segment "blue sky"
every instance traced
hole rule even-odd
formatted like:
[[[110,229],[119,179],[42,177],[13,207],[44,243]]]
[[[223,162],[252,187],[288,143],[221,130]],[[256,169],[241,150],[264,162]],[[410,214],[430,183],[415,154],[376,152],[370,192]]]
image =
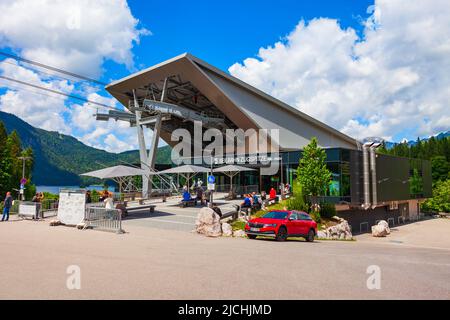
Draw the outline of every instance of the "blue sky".
[[[445,45],[450,39],[449,7],[444,0],[418,0],[413,2],[402,0],[348,1],[255,1],[187,1],[87,0],[42,0],[36,1],[17,0],[0,3],[0,11],[4,14],[0,24],[0,49],[24,57],[109,82],[183,53],[188,52],[355,138],[378,136],[394,141],[424,137],[450,130],[449,92],[450,46]],[[72,135],[88,145],[117,152],[137,147],[135,133],[122,123],[99,123],[93,120],[93,107],[73,100],[42,96],[0,80],[0,110],[13,113],[35,126]],[[4,61],[0,66],[0,74],[82,96],[111,105],[118,105],[103,89],[90,84],[67,81],[59,77],[49,77],[25,64],[14,65],[15,61]]]
[[[338,19],[343,27],[351,27],[361,32],[362,28],[360,17],[367,18],[367,8],[374,3],[370,1],[297,1],[280,0],[276,1],[258,0],[210,1],[191,1],[130,1],[129,4],[134,15],[141,21],[142,25],[150,30],[154,35],[142,39],[141,45],[137,46],[133,51],[136,56],[137,67],[149,66],[185,52],[189,52],[225,71],[237,61],[241,61],[250,56],[254,56],[259,48],[271,45],[289,33],[300,20],[309,20],[321,17],[333,18]]]

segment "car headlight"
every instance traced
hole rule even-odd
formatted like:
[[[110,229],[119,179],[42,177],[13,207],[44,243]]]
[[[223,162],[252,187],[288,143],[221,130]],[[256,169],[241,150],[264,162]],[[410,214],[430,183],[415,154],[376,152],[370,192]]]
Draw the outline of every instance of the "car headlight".
[[[263,228],[264,226],[264,228],[269,227],[275,227],[278,225],[276,224],[264,224]]]

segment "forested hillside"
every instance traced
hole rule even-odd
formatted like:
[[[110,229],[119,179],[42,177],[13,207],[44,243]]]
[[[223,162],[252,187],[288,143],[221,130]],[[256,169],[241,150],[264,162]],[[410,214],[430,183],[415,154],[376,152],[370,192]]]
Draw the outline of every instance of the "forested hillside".
[[[98,169],[104,165],[108,166],[126,163],[139,163],[139,156],[138,151],[131,151],[120,153],[112,153],[87,146],[75,138],[70,136],[35,128],[14,115],[8,113],[0,112],[0,121],[2,121],[8,133],[16,130],[24,148],[31,147],[34,154],[33,183],[37,185],[78,185],[95,181],[89,178],[81,178],[79,174],[85,172]],[[160,148],[157,154],[157,163],[170,163],[170,147],[166,146]]]

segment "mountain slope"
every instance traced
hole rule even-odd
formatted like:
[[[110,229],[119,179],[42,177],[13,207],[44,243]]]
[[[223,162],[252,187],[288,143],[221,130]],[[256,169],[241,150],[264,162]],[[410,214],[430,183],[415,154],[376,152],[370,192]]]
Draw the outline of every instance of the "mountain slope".
[[[13,130],[17,131],[21,139],[23,147],[30,146],[33,150],[35,156],[35,160],[32,179],[35,184],[40,185],[77,185],[92,182],[92,179],[86,178],[80,178],[79,174],[85,172],[98,169],[105,165],[107,166],[121,164],[123,161],[129,163],[139,163],[139,155],[138,151],[129,151],[117,154],[108,152],[87,146],[75,138],[67,135],[36,128],[30,125],[16,116],[11,114],[0,111],[0,119],[4,124],[9,134]],[[157,155],[157,163],[170,163],[170,147],[166,146],[159,148]]]

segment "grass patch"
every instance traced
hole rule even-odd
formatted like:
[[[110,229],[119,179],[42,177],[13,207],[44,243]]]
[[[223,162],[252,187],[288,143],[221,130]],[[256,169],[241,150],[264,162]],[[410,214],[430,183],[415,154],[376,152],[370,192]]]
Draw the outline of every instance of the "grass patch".
[[[236,220],[230,223],[231,226],[233,231],[240,230],[245,230],[245,226],[246,222],[244,221],[238,220]]]

